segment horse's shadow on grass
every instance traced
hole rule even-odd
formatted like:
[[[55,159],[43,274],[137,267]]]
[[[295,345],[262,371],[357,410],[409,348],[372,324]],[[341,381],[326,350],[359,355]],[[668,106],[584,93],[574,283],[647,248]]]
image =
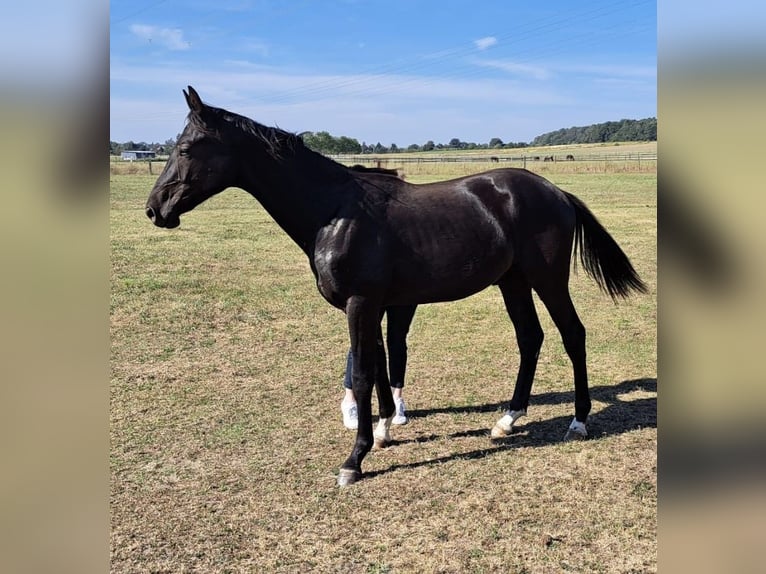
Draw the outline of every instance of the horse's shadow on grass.
[[[588,420],[589,440],[595,440],[645,428],[657,428],[657,401],[656,397],[623,400],[620,396],[633,392],[657,393],[657,378],[644,378],[624,381],[616,385],[594,387],[590,389],[592,400],[608,404],[604,409],[592,415]],[[440,464],[458,459],[469,460],[483,458],[516,448],[527,447],[544,447],[561,442],[572,417],[568,415],[549,419],[525,422],[521,419],[520,424],[508,438],[493,442],[490,447],[412,463],[393,465],[386,469],[364,473],[368,478],[395,471]],[[420,418],[436,414],[463,413],[483,413],[498,412],[507,407],[507,402],[490,404],[415,410],[408,412],[410,416]],[[392,446],[449,439],[486,436],[489,441],[489,428],[481,428],[444,435],[435,434],[392,442]],[[531,408],[543,404],[574,404],[574,391],[566,392],[548,392],[533,396],[530,402]]]

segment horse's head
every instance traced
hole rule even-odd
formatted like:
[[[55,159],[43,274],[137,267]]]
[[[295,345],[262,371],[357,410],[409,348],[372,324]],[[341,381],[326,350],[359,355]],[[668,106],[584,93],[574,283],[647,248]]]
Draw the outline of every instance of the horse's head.
[[[190,85],[184,93],[190,111],[187,123],[162,173],[153,187],[146,204],[146,213],[153,223],[159,227],[174,228],[180,224],[180,215],[187,212],[214,195],[235,184],[237,168],[230,138],[224,137],[227,130],[226,122],[219,118],[215,109],[205,105],[195,90]]]

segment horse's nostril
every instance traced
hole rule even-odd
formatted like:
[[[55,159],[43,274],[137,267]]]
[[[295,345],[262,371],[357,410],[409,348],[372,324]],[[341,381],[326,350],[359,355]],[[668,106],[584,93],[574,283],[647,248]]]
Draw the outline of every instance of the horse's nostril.
[[[153,209],[154,208],[148,207],[146,209],[146,214],[149,219],[153,222],[154,222],[155,218],[155,213]]]

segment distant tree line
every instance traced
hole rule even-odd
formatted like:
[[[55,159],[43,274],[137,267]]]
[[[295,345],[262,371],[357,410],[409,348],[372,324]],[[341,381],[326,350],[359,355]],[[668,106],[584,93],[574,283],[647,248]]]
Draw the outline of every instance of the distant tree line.
[[[139,142],[129,141],[121,143],[110,141],[109,151],[110,155],[119,156],[126,150],[153,151],[159,155],[168,155],[172,152],[178,136],[176,138],[166,140],[164,144],[156,143]]]
[[[457,138],[452,138],[447,144],[439,143],[430,140],[422,144],[411,144],[405,148],[393,143],[388,146],[384,145],[379,142],[375,144],[368,144],[346,136],[334,137],[326,131],[320,132],[305,132],[301,134],[303,141],[309,148],[324,154],[332,155],[339,154],[377,154],[442,150],[511,149],[512,148],[527,147],[528,143],[520,142],[513,142],[505,143],[499,138],[493,138],[487,143],[464,142]]]
[[[319,132],[305,132],[301,134],[304,144],[311,149],[328,155],[341,154],[359,154],[364,152],[363,147],[356,139],[345,136],[335,137],[325,131]]]
[[[657,141],[657,119],[653,117],[639,120],[624,119],[619,121],[613,121],[581,127],[572,127],[549,132],[536,137],[530,145],[537,146],[544,146],[569,144],[635,141]]]
[[[348,154],[377,154],[407,152],[421,152],[453,150],[510,149],[540,146],[585,143],[599,143],[625,141],[657,141],[657,121],[655,117],[639,120],[630,120],[626,119],[581,127],[572,127],[546,133],[536,137],[531,143],[521,142],[505,142],[498,137],[493,137],[486,143],[465,142],[453,137],[448,143],[435,143],[431,140],[422,144],[412,144],[403,149],[392,143],[387,146],[380,143],[368,144],[346,136],[334,136],[325,131],[317,132],[303,132],[300,136],[309,148],[327,155]],[[135,150],[154,151],[159,155],[167,155],[171,153],[180,134],[175,138],[166,140],[163,144],[130,141],[122,143],[110,141],[110,154],[120,156],[123,150]]]

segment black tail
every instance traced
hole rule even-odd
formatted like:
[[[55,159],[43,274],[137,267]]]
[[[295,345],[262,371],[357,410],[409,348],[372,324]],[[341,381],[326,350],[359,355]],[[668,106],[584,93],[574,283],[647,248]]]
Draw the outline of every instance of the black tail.
[[[579,259],[586,271],[597,283],[602,290],[606,292],[615,300],[619,297],[627,298],[632,290],[643,293],[647,293],[647,287],[639,277],[627,256],[611,236],[582,201],[572,194],[565,192],[576,212],[576,224],[573,255],[575,259],[579,249]]]

